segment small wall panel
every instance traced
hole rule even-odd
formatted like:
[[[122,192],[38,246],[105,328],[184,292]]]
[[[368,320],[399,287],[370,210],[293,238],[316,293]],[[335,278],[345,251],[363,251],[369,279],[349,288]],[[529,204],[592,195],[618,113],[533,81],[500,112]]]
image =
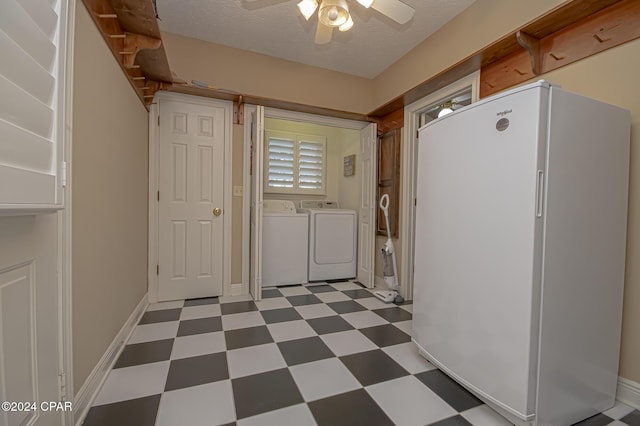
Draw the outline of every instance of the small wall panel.
[[[362,184],[361,193],[361,207],[365,208],[371,205],[372,200],[370,199],[371,185],[374,184],[368,180],[370,179],[361,179],[359,178]],[[370,169],[369,169],[372,165],[369,156],[368,142],[361,141],[361,154],[363,161],[358,165],[362,164],[363,171],[362,169],[363,176],[370,176]]]
[[[37,402],[37,376],[35,334],[35,296],[33,263],[18,265],[0,272],[0,400],[5,401],[24,402],[28,401]],[[2,411],[0,415],[1,423],[5,425],[16,425],[31,424],[35,419],[38,411]]]
[[[171,171],[173,179],[172,192],[172,202],[187,202],[187,144],[181,144],[173,143],[171,152],[172,158],[171,165],[172,163],[172,171]]]
[[[172,221],[172,244],[173,270],[171,275],[173,279],[180,278],[186,278],[187,240],[187,225],[186,221]]]
[[[210,277],[212,274],[212,221],[199,221],[200,248],[199,259],[199,271],[198,278]]]
[[[373,258],[370,252],[371,249],[370,244],[361,245],[363,244],[358,244],[359,255],[358,258],[360,260],[364,263],[358,267],[359,269],[369,271],[373,269],[373,265],[369,264],[369,260]],[[360,222],[359,231],[362,235],[370,235],[371,229],[370,223]]]
[[[197,125],[198,132],[198,136],[207,137],[213,137],[213,117],[207,116],[198,116],[198,127]]]
[[[211,203],[213,200],[212,188],[213,162],[213,148],[210,146],[198,146],[199,170],[200,202]]]
[[[187,114],[183,113],[173,113],[171,123],[171,132],[174,134],[187,135]]]

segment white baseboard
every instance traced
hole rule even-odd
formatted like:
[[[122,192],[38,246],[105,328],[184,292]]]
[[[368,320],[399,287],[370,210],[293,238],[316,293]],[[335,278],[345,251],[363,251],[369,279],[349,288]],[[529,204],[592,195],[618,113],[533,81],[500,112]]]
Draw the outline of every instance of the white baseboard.
[[[231,284],[231,290],[230,288],[231,293],[230,296],[236,296],[245,294],[245,289],[243,283],[234,283],[236,284]]]
[[[121,329],[115,337],[74,398],[74,419],[76,426],[80,426],[84,421],[92,404],[123,349],[138,322],[144,313],[148,305],[148,295],[145,294]]]
[[[620,402],[640,410],[640,383],[636,382],[620,377],[619,376],[618,381],[616,399]]]

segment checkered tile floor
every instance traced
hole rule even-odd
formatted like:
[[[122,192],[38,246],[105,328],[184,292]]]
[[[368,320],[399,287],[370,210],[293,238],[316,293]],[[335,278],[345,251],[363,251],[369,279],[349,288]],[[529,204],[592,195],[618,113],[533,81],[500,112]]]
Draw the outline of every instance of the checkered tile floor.
[[[510,424],[418,355],[410,337],[412,304],[399,306],[384,304],[356,283],[348,282],[305,287],[298,286],[264,290],[264,300],[255,303],[248,297],[199,299],[151,305],[142,318],[96,399],[85,421],[85,426],[257,425],[382,425],[497,426]],[[640,425],[640,412],[624,405],[617,406],[580,424],[585,426],[614,425]]]

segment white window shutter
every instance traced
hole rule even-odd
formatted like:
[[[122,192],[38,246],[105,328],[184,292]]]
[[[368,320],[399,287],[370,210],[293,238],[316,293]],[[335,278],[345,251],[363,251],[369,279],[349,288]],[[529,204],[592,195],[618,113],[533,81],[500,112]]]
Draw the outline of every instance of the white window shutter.
[[[298,186],[300,189],[321,191],[324,189],[325,151],[325,144],[320,142],[299,140],[299,167]]]
[[[325,193],[326,149],[326,136],[304,135],[285,132],[266,130],[265,135],[265,182],[264,191],[268,193],[321,195]]]
[[[65,127],[65,88],[67,53],[66,49],[68,0],[1,0],[0,5],[0,57],[4,58],[0,63],[0,161],[0,209],[16,210],[34,208],[38,209],[61,207],[61,178],[58,173],[61,168]]]
[[[294,189],[295,147],[294,140],[274,137],[268,137],[267,142],[268,146],[266,151],[268,164],[267,171],[267,187],[280,189],[287,188]]]

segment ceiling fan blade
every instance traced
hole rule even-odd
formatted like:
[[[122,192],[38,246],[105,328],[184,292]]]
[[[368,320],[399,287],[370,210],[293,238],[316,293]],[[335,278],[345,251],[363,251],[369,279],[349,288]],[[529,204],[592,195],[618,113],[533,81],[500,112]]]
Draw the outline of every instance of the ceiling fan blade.
[[[405,24],[414,17],[415,10],[411,7],[399,0],[375,0],[371,6],[374,9],[400,24]]]
[[[330,42],[332,35],[333,27],[327,26],[318,21],[318,23],[315,38],[315,44],[326,44]]]

